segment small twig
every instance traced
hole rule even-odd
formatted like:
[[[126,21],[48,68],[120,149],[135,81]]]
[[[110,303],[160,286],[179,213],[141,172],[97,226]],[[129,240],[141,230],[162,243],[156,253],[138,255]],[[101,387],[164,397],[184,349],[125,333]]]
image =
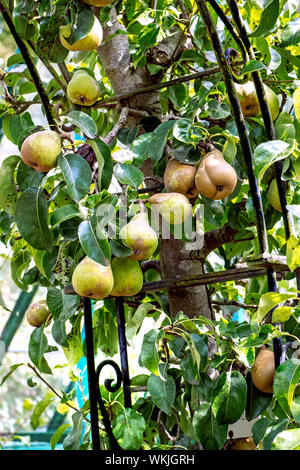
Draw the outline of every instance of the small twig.
[[[103,140],[108,146],[117,136],[119,132],[126,124],[128,116],[128,108],[124,107],[121,112],[117,123],[116,124]]]
[[[178,439],[180,435],[180,422],[177,413],[173,412],[174,416],[175,415],[177,422],[177,431],[175,436],[172,436],[165,427],[163,423],[161,421],[161,415],[162,411],[160,410],[158,414],[157,422],[166,436],[172,443],[174,445]]]
[[[221,305],[230,306],[236,306],[242,308],[246,310],[251,309],[257,309],[258,307],[258,305],[245,304],[245,303],[233,300],[230,301],[225,299],[221,299],[223,300],[211,300],[211,303],[214,305],[218,305],[223,306]]]
[[[58,66],[64,78],[67,83],[70,81],[71,77],[66,65],[63,61],[62,63],[59,63]]]

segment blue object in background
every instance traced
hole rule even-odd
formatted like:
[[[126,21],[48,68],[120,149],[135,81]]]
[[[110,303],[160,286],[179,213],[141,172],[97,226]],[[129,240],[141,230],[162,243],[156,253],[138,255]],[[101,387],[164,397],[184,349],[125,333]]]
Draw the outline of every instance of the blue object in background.
[[[245,312],[243,308],[240,308],[234,313],[232,317],[232,321],[236,321],[240,323],[244,321],[245,321]],[[244,300],[240,297],[238,297],[237,301],[241,301]]]

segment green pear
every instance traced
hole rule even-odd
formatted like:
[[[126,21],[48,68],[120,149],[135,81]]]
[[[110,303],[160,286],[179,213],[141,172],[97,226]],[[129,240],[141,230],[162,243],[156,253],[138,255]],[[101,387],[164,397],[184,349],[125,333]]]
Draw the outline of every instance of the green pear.
[[[188,198],[193,198],[198,194],[197,190],[195,186],[195,180],[196,168],[195,166],[181,163],[177,160],[175,158],[171,158],[168,162],[165,169],[164,176],[164,185],[168,193],[169,192],[175,192],[180,193],[184,195]]]
[[[254,83],[251,81],[249,81],[244,84],[235,84],[236,89],[238,97],[242,110],[244,117],[255,117],[261,115],[260,105],[258,100]],[[276,119],[279,113],[279,102],[276,93],[270,88],[266,85],[264,85],[267,101],[273,121]]]
[[[102,41],[103,37],[103,30],[101,25],[98,19],[94,15],[94,22],[92,27],[88,34],[82,38],[71,44],[68,42],[68,38],[70,38],[72,31],[72,27],[71,23],[61,26],[59,30],[59,38],[61,43],[67,50],[72,51],[85,51],[94,50],[98,48]]]
[[[72,282],[73,288],[77,294],[83,297],[87,297],[100,300],[108,296],[111,292],[114,282],[112,270],[110,265],[105,266],[98,263],[86,256],[75,268],[72,275]]]
[[[273,208],[280,212],[282,211],[279,194],[277,182],[275,178],[271,181],[267,193],[267,197],[269,202]]]
[[[78,105],[89,106],[93,105],[99,98],[100,94],[100,90],[99,86],[97,82],[89,73],[84,70],[77,70],[73,75],[70,81],[67,86],[67,94],[70,100],[74,103]]]
[[[211,151],[204,155],[198,168],[195,177],[195,181],[196,187],[199,193],[208,198],[215,200],[223,199],[229,196],[233,191],[237,183],[237,175],[233,167],[226,162],[221,152],[217,149],[211,146]]]
[[[144,260],[150,258],[154,252],[157,247],[158,243],[158,239],[157,235],[155,231],[150,225],[148,220],[148,216],[146,212],[140,212],[133,217],[130,222],[121,228],[120,232],[120,236],[125,244],[129,247],[133,249],[133,253],[129,257],[136,260]]]
[[[192,211],[192,207],[188,199],[182,194],[174,192],[168,193],[159,193],[155,194],[148,199],[148,201],[154,209],[156,211],[157,211],[166,222],[173,225],[181,224],[191,215]]]
[[[58,156],[61,151],[61,138],[59,134],[53,131],[40,131],[28,136],[24,141],[21,147],[21,158],[25,164],[32,167],[36,170],[42,172],[47,172],[56,166]]]
[[[133,296],[137,294],[141,289],[143,285],[143,274],[140,266],[138,261],[128,257],[124,258],[120,258],[114,257],[111,264],[114,280],[114,284],[110,295],[117,296]]]
[[[26,313],[26,317],[28,322],[31,326],[38,327],[42,326],[46,321],[50,315],[50,312],[48,308],[46,300],[40,300],[30,306]]]

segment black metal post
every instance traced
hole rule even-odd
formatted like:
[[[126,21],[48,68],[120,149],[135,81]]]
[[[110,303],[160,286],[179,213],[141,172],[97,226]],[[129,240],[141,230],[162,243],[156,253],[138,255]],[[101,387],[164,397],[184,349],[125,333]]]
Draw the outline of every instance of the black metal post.
[[[88,383],[89,394],[90,414],[91,425],[92,445],[93,451],[100,450],[100,442],[98,418],[98,412],[97,389],[99,386],[95,372],[94,349],[93,337],[92,316],[91,302],[90,298],[83,297],[84,322],[87,365]]]
[[[116,297],[116,308],[118,329],[119,347],[121,366],[123,381],[123,385],[124,403],[125,407],[132,408],[131,396],[130,387],[129,389],[130,383],[129,372],[127,350],[127,346],[125,330],[124,304],[123,298],[121,297]]]

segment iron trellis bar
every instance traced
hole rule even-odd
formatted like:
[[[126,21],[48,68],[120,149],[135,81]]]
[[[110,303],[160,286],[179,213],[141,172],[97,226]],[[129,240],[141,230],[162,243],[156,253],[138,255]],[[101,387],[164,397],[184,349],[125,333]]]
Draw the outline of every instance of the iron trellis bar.
[[[129,371],[127,351],[127,347],[125,329],[124,306],[124,302],[122,297],[117,297],[115,302],[116,302],[117,323],[118,327],[119,350],[120,354],[121,366],[122,371],[123,385],[124,403],[125,407],[132,408],[131,398],[131,394],[129,388],[130,384]]]
[[[87,365],[88,383],[89,395],[90,413],[91,427],[92,445],[93,451],[100,451],[100,442],[98,418],[98,397],[97,390],[98,386],[96,373],[95,372],[94,349],[93,335],[92,316],[91,299],[84,297],[83,300],[84,322],[85,332],[85,339],[86,351]]]

